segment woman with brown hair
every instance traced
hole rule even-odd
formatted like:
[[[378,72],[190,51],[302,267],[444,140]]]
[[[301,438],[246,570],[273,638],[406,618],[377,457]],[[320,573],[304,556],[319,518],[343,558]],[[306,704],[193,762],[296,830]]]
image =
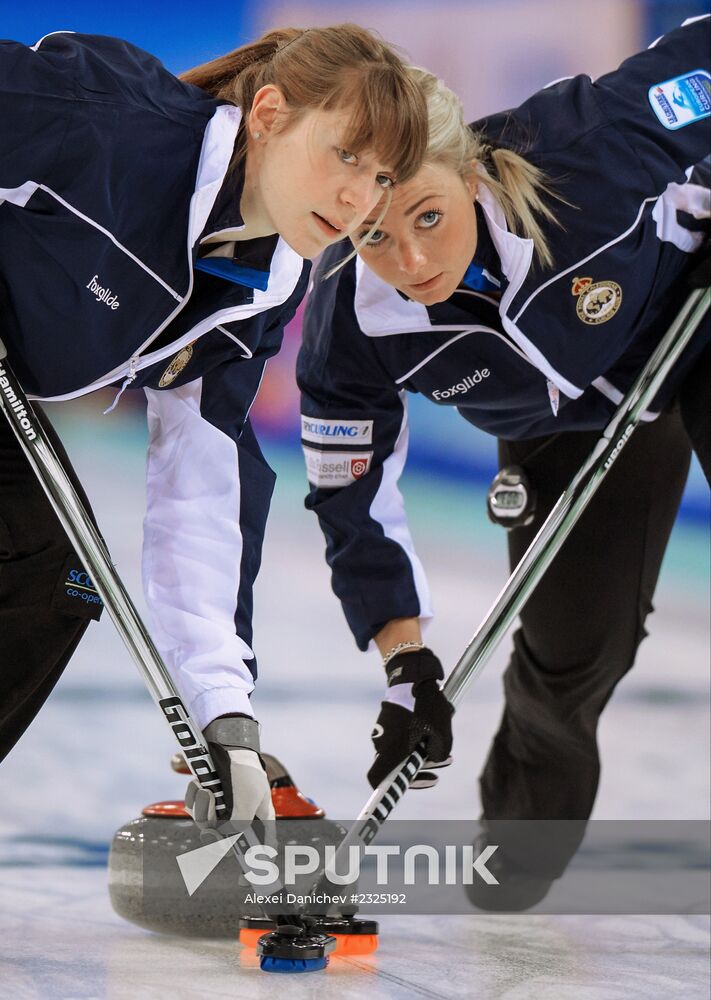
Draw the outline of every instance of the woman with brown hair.
[[[391,48],[360,27],[343,25],[309,30],[281,29],[175,79],[154,57],[118,39],[58,32],[31,46],[0,42],[0,302],[3,342],[26,391],[37,399],[70,399],[113,384],[119,391],[142,386],[149,400],[148,501],[144,541],[144,581],[156,642],[190,710],[211,745],[232,814],[244,820],[272,815],[269,789],[259,756],[258,730],[249,701],[256,674],[251,628],[252,590],[274,478],[253,436],[248,416],[268,358],[279,350],[283,328],[306,290],[310,259],[336,240],[352,234],[394,181],[405,181],[418,169],[426,143],[425,99]],[[39,710],[101,603],[4,422],[0,422],[0,629],[2,633],[0,757],[6,755]],[[209,792],[191,799],[198,820],[215,814]]]

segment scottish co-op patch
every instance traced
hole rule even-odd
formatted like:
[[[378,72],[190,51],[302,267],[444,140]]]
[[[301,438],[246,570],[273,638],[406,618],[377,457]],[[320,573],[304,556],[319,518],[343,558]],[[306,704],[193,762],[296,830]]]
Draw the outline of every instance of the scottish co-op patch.
[[[76,617],[94,620],[99,620],[104,604],[91,579],[75,555],[71,555],[65,562],[56,584],[52,599],[52,606],[58,610]]]
[[[648,93],[649,102],[658,119],[665,128],[675,130],[702,119],[711,116],[711,74],[702,69],[698,69],[650,87]]]

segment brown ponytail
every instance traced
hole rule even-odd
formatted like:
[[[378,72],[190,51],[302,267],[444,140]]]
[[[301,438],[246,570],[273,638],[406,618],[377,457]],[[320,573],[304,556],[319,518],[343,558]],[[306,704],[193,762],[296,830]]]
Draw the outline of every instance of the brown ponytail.
[[[352,114],[343,141],[344,147],[356,153],[371,149],[392,172],[397,181],[404,182],[414,175],[421,163],[427,141],[427,113],[424,97],[415,81],[394,51],[368,31],[351,23],[323,28],[299,29],[289,28],[270,31],[254,42],[183,73],[181,79],[204,89],[217,99],[237,105],[248,116],[256,92],[268,83],[278,86],[286,98],[290,120],[309,109],[333,110],[346,109]]]

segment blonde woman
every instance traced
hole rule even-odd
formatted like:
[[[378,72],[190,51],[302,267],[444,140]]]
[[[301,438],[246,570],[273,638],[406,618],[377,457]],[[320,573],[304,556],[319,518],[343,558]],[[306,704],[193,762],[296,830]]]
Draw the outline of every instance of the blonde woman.
[[[388,687],[373,735],[376,756],[368,777],[376,787],[424,735],[432,763],[447,763],[452,744],[451,709],[439,689],[443,668],[421,637],[432,612],[424,571],[414,551],[397,482],[407,457],[407,394],[419,393],[500,438],[501,486],[526,473],[539,498],[508,518],[510,563],[517,564],[551,507],[592,449],[622,395],[679,309],[709,214],[709,194],[702,161],[709,151],[709,17],[689,23],[595,83],[583,76],[551,85],[514,110],[466,127],[456,97],[427,73],[414,73],[428,92],[430,138],[425,163],[414,179],[398,188],[385,219],[368,235],[369,219],[355,237],[368,236],[358,258],[326,280],[315,279],[297,368],[303,401],[302,436],[311,490],[307,501],[324,530],[333,584],[359,648],[375,644],[383,657]],[[697,338],[523,611],[505,681],[506,709],[480,780],[485,820],[584,820],[590,815],[599,779],[597,721],[618,680],[632,666],[686,477],[690,448],[678,413],[668,410],[686,369],[697,359],[705,339]],[[569,840],[535,860],[530,841],[492,859],[508,888],[472,887],[480,906],[517,910],[534,904],[564,867],[582,831],[572,827]],[[686,426],[709,474],[708,375],[705,384],[681,391]],[[326,252],[321,269],[327,274],[352,250],[347,242]],[[417,783],[432,784],[436,776],[424,770]]]
[[[273,815],[250,698],[256,675],[251,626],[252,592],[274,477],[256,443],[247,418],[268,358],[279,350],[282,330],[305,292],[310,259],[336,240],[352,234],[394,181],[406,181],[419,167],[426,142],[425,100],[390,47],[355,25],[277,31],[175,79],[154,57],[118,39],[61,32],[49,35],[31,48],[10,41],[0,45],[0,313],[7,354],[28,392],[38,399],[71,399],[105,386],[146,389],[150,434],[143,576],[158,648],[214,754],[232,816],[244,820]],[[48,696],[100,602],[3,421],[0,425],[0,628],[2,639],[0,758],[8,753]],[[215,820],[213,796],[191,789],[188,802],[199,821]]]

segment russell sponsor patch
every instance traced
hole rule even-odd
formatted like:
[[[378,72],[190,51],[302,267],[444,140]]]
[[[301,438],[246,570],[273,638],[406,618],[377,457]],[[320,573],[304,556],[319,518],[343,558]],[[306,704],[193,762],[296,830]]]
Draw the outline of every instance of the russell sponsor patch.
[[[648,95],[649,102],[656,116],[664,127],[670,130],[675,130],[707,117],[711,116],[711,74],[702,69],[698,69],[655,85],[649,88]]]
[[[322,444],[327,444],[339,442],[346,444],[360,445],[372,443],[373,420],[344,420],[329,418],[315,418],[301,414],[301,434],[302,440]]]
[[[373,455],[372,451],[359,453],[347,452],[322,451],[304,446],[303,450],[307,469],[307,476],[310,483],[317,488],[340,488],[351,484],[361,478],[369,471]]]

